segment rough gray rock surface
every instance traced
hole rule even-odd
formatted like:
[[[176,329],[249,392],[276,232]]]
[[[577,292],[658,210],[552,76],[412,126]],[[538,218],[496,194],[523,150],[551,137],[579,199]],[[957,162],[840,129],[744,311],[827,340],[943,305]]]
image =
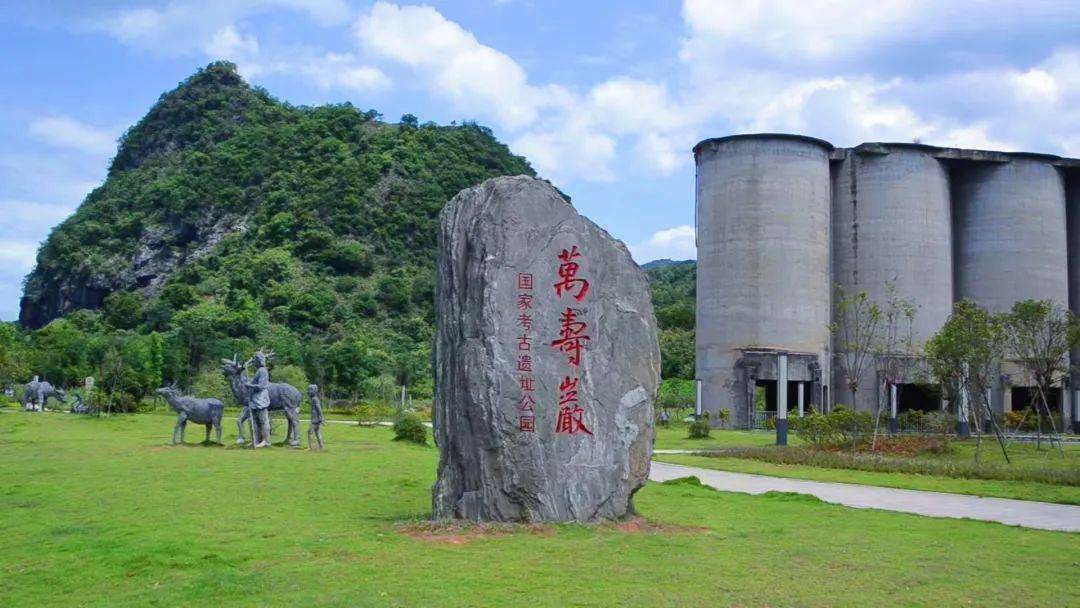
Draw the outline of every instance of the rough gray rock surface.
[[[646,273],[635,264],[625,246],[580,214],[546,181],[522,176],[495,178],[457,194],[443,210],[440,223],[435,350],[435,438],[440,450],[439,476],[432,495],[435,519],[457,518],[480,521],[589,521],[619,518],[633,513],[632,495],[647,481],[654,435],[653,414],[660,369],[657,329]],[[570,354],[550,344],[560,337],[565,309],[573,308],[576,321],[588,323],[578,367],[571,364]],[[576,278],[587,279],[590,287],[579,302],[582,284],[569,285],[560,298],[554,287],[560,280],[560,253],[578,247]],[[570,395],[564,379],[577,380],[579,415],[588,433],[564,414],[560,430],[560,401]],[[531,330],[523,328],[518,296],[531,295]],[[531,372],[518,371],[521,355],[530,355]],[[520,275],[532,275],[532,289],[525,289]],[[521,335],[531,336],[528,351],[521,350]],[[532,391],[523,386],[522,377],[532,377]],[[533,413],[534,431],[522,421]]]
[[[159,226],[148,226],[140,237],[130,258],[112,260],[106,265],[112,272],[86,276],[68,276],[58,279],[36,268],[27,279],[21,304],[20,321],[25,327],[37,328],[60,316],[81,308],[99,308],[108,294],[120,290],[138,290],[148,297],[156,295],[176,269],[207,254],[228,234],[247,231],[247,214],[221,213],[209,213],[190,224],[182,223]]]

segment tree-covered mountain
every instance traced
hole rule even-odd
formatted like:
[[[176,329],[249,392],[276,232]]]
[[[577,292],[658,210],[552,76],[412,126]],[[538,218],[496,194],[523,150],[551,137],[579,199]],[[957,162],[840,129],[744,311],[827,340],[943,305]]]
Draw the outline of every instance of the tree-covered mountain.
[[[219,377],[216,360],[262,348],[276,349],[276,375],[320,383],[328,395],[354,399],[387,392],[407,382],[419,398],[429,394],[436,226],[440,208],[460,190],[498,175],[535,174],[529,164],[476,124],[439,126],[406,116],[394,125],[348,104],[314,107],[292,107],[245,83],[230,63],[213,63],[162,96],[144,118],[124,134],[104,183],[90,194],[75,213],[52,231],[26,281],[21,313],[23,331],[1,335],[0,383],[20,381],[34,372],[60,385],[79,384],[86,375],[131,404],[164,381],[203,385]],[[665,376],[693,378],[693,263],[664,264],[650,270],[660,323]]]
[[[292,107],[245,83],[230,63],[213,63],[162,96],[145,117],[123,135],[105,182],[90,194],[75,213],[52,231],[26,281],[20,319],[24,327],[37,328],[56,321],[82,332],[160,333],[164,340],[164,376],[184,381],[222,357],[260,347],[276,348],[280,361],[304,367],[309,376],[350,394],[362,394],[364,378],[387,373],[404,378],[426,373],[432,322],[433,271],[437,216],[444,203],[460,190],[498,175],[535,174],[530,165],[478,125],[436,126],[405,115],[399,124],[383,123],[375,111],[361,111],[348,104],[314,107]],[[42,372],[62,383],[96,372],[89,353],[84,361],[59,365],[41,364]]]

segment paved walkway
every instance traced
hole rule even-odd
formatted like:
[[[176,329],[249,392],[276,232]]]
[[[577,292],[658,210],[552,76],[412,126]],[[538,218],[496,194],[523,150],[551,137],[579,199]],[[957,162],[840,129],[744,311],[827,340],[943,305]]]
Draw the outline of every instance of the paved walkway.
[[[1065,505],[1039,502],[890,488],[841,483],[823,482],[719,471],[653,461],[649,478],[654,481],[662,481],[691,476],[697,477],[704,484],[719,490],[752,494],[761,494],[772,491],[812,495],[826,502],[857,508],[872,508],[934,517],[981,520],[1038,529],[1073,532],[1080,532],[1080,506]]]

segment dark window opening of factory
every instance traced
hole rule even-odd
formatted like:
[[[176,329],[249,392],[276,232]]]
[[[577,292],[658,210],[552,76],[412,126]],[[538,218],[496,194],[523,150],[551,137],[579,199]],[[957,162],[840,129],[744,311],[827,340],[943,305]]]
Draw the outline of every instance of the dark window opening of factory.
[[[907,383],[909,384],[897,384],[897,414],[907,411],[916,411],[929,412],[941,410],[942,396],[940,387],[936,385]]]
[[[765,428],[766,420],[775,418],[778,414],[777,401],[777,381],[759,379],[755,381],[754,402],[754,427],[759,428]],[[794,418],[799,416],[799,384],[804,385],[803,400],[804,413],[809,412],[809,405],[811,382],[789,381],[787,393],[787,418]]]
[[[1011,391],[1011,409],[1015,412],[1030,408],[1034,414],[1038,391],[1037,387],[1012,386]],[[1060,387],[1053,387],[1049,389],[1047,396],[1047,404],[1051,413],[1058,413],[1059,406],[1061,395],[1061,391]],[[1041,414],[1046,415],[1045,410]]]

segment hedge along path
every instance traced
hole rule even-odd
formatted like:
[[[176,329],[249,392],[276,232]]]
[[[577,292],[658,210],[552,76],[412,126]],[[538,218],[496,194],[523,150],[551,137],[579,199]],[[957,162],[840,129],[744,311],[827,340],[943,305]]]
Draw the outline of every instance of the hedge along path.
[[[653,461],[649,480],[660,482],[693,476],[698,478],[703,484],[718,490],[758,495],[773,492],[789,492],[814,496],[826,502],[857,508],[870,508],[943,518],[970,519],[1038,529],[1071,532],[1080,532],[1080,506],[1065,505],[1008,499],[982,497],[841,483],[820,482],[720,471]]]

